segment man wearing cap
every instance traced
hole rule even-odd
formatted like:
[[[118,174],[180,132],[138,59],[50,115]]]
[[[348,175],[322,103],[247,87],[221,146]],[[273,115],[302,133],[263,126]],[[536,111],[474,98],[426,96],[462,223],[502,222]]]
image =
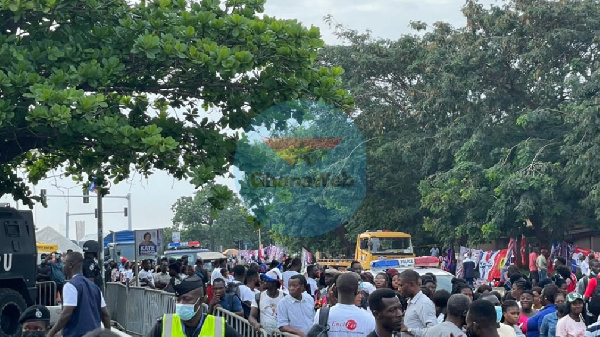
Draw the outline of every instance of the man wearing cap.
[[[22,337],[44,337],[49,329],[50,313],[48,309],[44,306],[39,305],[35,305],[26,309],[22,314],[19,319],[19,323],[22,327]]]
[[[233,328],[226,323],[224,317],[217,317],[203,312],[202,305],[205,297],[204,284],[201,280],[193,281],[186,280],[174,286],[175,292],[177,298],[175,314],[165,314],[157,322],[146,337],[203,337],[207,336],[226,337],[238,337],[239,335]]]
[[[105,328],[110,330],[111,326],[111,320],[105,301],[99,288],[91,281],[82,275],[83,261],[82,253],[76,252],[68,254],[65,260],[65,265],[64,270],[68,280],[64,287],[63,309],[57,323],[54,326],[47,334],[48,337],[52,337],[62,330],[62,336],[67,337],[79,337],[84,335],[88,332],[99,328],[103,324]]]
[[[275,271],[271,270],[266,273],[260,275],[260,280],[264,290],[260,293],[255,295],[251,305],[251,310],[249,318],[249,322],[257,329],[264,328],[268,334],[278,331],[277,316],[277,307],[281,299],[285,296],[284,292],[279,289],[281,284],[279,276]]]

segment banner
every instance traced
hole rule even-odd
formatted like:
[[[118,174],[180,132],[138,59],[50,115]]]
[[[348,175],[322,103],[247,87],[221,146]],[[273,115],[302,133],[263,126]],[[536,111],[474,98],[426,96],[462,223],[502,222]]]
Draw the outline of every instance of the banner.
[[[58,251],[58,244],[44,243],[36,243],[37,251],[39,253],[52,253]]]
[[[528,259],[526,253],[526,245],[527,245],[525,236],[523,234],[522,236],[520,246],[521,263],[520,266],[524,267],[528,267]]]
[[[496,253],[493,259],[493,262],[491,270],[489,274],[488,280],[491,281],[495,279],[501,279],[502,275],[502,269],[503,269],[508,252],[508,249],[504,249]]]
[[[314,263],[314,259],[313,255],[310,251],[303,247],[302,248],[302,271],[306,271],[306,267]]]
[[[152,257],[156,258],[159,254],[159,247],[162,247],[163,241],[163,229],[154,229],[152,230],[135,230],[135,244],[138,250],[138,257],[141,259],[152,258]]]
[[[172,232],[172,242],[175,243],[179,243],[180,241],[180,233],[179,231],[176,231]]]

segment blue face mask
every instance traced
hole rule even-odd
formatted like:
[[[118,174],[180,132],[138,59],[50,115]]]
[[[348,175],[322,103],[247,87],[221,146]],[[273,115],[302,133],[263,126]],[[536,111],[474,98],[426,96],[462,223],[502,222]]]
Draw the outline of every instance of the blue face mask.
[[[199,300],[199,298],[195,304],[176,304],[176,313],[182,321],[187,321],[193,318],[201,307],[199,307],[197,311],[194,309],[196,304],[197,304]]]
[[[502,307],[500,306],[495,306],[497,317],[497,322],[499,323],[501,320],[503,315],[502,314]]]

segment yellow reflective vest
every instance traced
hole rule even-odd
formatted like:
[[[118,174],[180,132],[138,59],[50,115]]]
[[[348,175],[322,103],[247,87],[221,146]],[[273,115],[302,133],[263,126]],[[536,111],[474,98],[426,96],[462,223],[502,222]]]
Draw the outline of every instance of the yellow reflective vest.
[[[225,337],[225,319],[222,317],[218,317],[211,315],[206,315],[198,337],[214,337],[216,336]],[[162,337],[186,337],[181,319],[179,318],[177,314],[164,314],[162,322]]]

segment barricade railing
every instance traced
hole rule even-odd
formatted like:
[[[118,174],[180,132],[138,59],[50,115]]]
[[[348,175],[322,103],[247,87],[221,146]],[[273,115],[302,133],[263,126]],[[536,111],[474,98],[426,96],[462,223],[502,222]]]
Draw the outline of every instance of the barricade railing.
[[[248,320],[240,316],[221,307],[217,307],[215,310],[214,315],[220,317],[224,317],[226,322],[243,337],[298,337],[297,335],[285,332],[275,331],[268,334],[266,330],[262,329],[257,331]]]
[[[161,316],[166,313],[171,313],[175,312],[175,298],[174,294],[161,291],[138,287],[128,287],[120,283],[115,283],[109,282],[106,286],[105,300],[112,320],[116,322],[124,328],[127,333],[143,336],[147,335]]]
[[[44,282],[37,282],[36,284],[37,292],[37,296],[35,300],[37,305],[50,306],[54,306],[58,305],[57,296],[57,284],[53,281],[46,281]]]

